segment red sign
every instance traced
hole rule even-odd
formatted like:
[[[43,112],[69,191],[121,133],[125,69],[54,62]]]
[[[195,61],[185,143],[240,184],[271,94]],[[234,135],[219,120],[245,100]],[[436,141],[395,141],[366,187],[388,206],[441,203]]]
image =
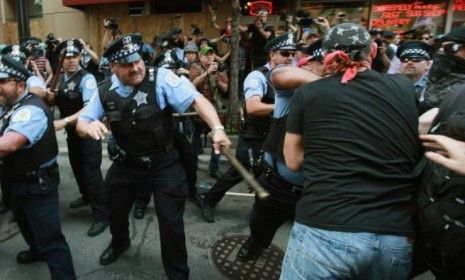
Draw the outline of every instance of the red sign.
[[[453,7],[454,11],[465,11],[465,0],[454,0],[454,2]]]
[[[424,4],[421,2],[414,2],[416,3],[404,4],[394,4],[374,5],[372,10],[373,14],[372,25],[373,28],[379,28],[397,26],[406,26],[410,25],[414,22],[416,18],[421,17],[437,17],[445,15],[447,12],[445,4]],[[465,1],[465,0],[455,0],[458,1]]]

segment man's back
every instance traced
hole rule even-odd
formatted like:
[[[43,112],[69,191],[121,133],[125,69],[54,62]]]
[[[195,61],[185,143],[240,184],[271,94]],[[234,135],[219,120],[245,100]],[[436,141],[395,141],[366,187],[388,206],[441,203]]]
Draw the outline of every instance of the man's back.
[[[303,135],[305,155],[303,168],[305,177],[304,191],[296,211],[296,222],[329,230],[356,232],[363,231],[390,234],[412,234],[410,209],[413,192],[413,177],[412,172],[420,156],[420,149],[417,129],[418,123],[412,84],[405,78],[397,75],[393,76],[378,73],[374,71],[359,72],[356,79],[345,85],[341,84],[341,73],[300,87],[293,102],[296,109],[289,113],[287,131]]]

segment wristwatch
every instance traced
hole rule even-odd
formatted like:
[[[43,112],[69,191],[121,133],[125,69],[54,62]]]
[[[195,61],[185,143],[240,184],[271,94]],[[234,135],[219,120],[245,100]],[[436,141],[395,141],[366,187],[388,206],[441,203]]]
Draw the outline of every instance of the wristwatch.
[[[213,134],[218,130],[223,130],[224,132],[224,128],[225,129],[223,125],[217,125],[212,128],[212,132]]]

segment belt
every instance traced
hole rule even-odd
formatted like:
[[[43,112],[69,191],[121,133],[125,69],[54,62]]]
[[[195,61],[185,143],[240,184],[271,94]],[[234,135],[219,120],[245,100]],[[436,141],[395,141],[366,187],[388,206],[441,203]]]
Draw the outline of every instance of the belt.
[[[30,181],[28,182],[37,182],[42,183],[44,177],[47,176],[51,177],[55,176],[59,174],[58,164],[57,163],[53,163],[53,164],[47,167],[41,168],[28,172],[27,173],[23,175],[19,175],[5,178],[8,182],[14,182],[14,183]]]
[[[302,192],[303,188],[302,186],[290,183],[284,179],[275,171],[265,163],[262,163],[263,172],[262,173],[269,181],[277,185],[287,189],[292,192],[295,193],[299,194]]]
[[[165,147],[163,151],[151,153],[146,155],[136,156],[129,156],[129,155],[123,158],[120,162],[126,165],[133,167],[147,168],[151,168],[157,165],[160,161],[160,157],[167,154],[172,151],[172,149],[173,145],[171,144],[166,147]]]

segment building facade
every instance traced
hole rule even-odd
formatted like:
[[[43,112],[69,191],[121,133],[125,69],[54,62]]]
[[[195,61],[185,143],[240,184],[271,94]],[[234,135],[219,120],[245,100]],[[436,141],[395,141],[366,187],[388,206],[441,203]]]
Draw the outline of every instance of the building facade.
[[[204,30],[207,36],[214,37],[218,35],[218,31],[211,27],[211,17],[209,5],[217,6],[217,21],[221,26],[224,21],[231,13],[231,0],[184,0],[180,1],[164,0],[139,1],[135,0],[29,0],[29,7],[31,36],[35,36],[43,39],[50,32],[64,39],[78,37],[90,42],[96,50],[102,50],[101,41],[105,30],[102,23],[105,18],[114,17],[117,21],[122,32],[127,33],[135,31],[141,32],[146,42],[151,42],[154,36],[175,26],[179,27],[187,33],[191,24],[197,24]],[[358,22],[368,28],[377,28],[393,30],[397,32],[401,32],[409,29],[416,24],[424,22],[433,24],[436,34],[445,33],[455,26],[459,26],[465,23],[465,0],[373,0],[369,1],[351,0],[273,0],[273,14],[269,19],[272,23],[279,24],[279,14],[283,12],[292,13],[301,8],[309,12],[312,18],[320,16],[325,16],[333,23],[344,21]],[[0,31],[0,42],[5,43],[13,43],[18,41],[14,0],[0,0],[0,15],[2,27]],[[240,21],[247,24],[255,19],[250,16],[243,16]],[[251,0],[241,0],[241,5],[244,9],[248,2],[255,2]]]

